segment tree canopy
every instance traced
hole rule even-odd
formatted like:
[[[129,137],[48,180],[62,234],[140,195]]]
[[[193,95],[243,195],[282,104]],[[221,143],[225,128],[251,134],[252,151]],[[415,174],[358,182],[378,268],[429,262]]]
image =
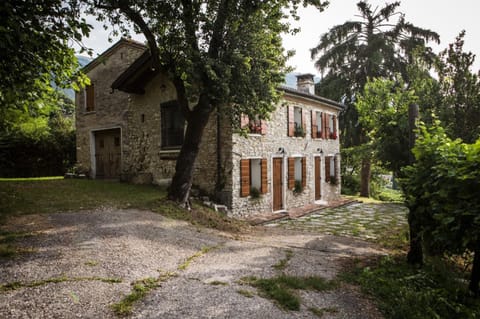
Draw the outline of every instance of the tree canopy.
[[[432,31],[418,27],[406,21],[404,14],[398,11],[400,2],[387,3],[381,8],[375,8],[366,1],[359,1],[357,5],[360,19],[334,26],[326,33],[321,36],[318,45],[310,50],[312,59],[316,59],[315,65],[325,76],[320,82],[316,91],[330,98],[338,99],[338,92],[342,92],[341,101],[348,106],[339,119],[342,132],[342,146],[347,147],[357,146],[367,142],[366,131],[359,122],[358,112],[354,104],[357,95],[362,91],[368,80],[378,77],[393,79],[400,73],[407,82],[407,67],[412,59],[412,54],[416,48],[420,46],[424,57],[433,57],[431,50],[426,47],[426,43],[430,41],[439,42],[439,35]],[[361,185],[361,196],[369,196],[370,164],[368,156],[362,160]]]
[[[41,107],[37,102],[52,94],[52,84],[63,87],[71,85],[73,79],[78,83],[83,83],[86,79],[76,74],[79,66],[74,55],[74,51],[70,46],[73,41],[81,41],[82,36],[87,36],[91,28],[80,15],[79,4],[77,0],[62,1],[58,0],[15,0],[7,0],[0,3],[0,68],[0,112],[4,112],[8,108],[30,108]]]
[[[97,15],[100,20],[110,21],[117,25],[126,20],[132,23],[145,35],[152,56],[152,68],[160,70],[169,76],[175,86],[180,109],[188,123],[182,148],[177,160],[176,169],[169,192],[169,198],[181,202],[186,202],[192,182],[193,169],[204,128],[208,121],[210,114],[215,110],[229,116],[234,124],[239,123],[240,114],[256,115],[266,119],[280,96],[276,88],[284,79],[286,58],[289,54],[282,49],[281,33],[292,31],[285,19],[288,11],[295,16],[298,5],[310,3],[322,10],[326,3],[319,0],[302,1],[298,0],[274,0],[270,1],[252,0],[245,1],[235,0],[193,1],[195,0],[168,1],[90,0],[91,12]]]

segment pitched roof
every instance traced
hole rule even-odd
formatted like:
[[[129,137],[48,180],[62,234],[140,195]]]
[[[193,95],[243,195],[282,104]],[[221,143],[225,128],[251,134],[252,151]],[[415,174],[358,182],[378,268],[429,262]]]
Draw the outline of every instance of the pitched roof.
[[[332,100],[325,98],[321,96],[302,91],[285,85],[281,85],[278,89],[290,94],[298,96],[309,99],[326,104],[332,107],[337,109],[342,110],[346,107],[342,104]]]
[[[130,39],[124,38],[122,38],[114,44],[105,51],[82,68],[82,70],[85,74],[91,70],[101,63],[108,57],[113,54],[116,50],[122,46],[127,45],[131,47],[136,48],[142,51],[146,50],[147,46],[137,41]]]
[[[112,83],[111,88],[120,90],[128,93],[141,94],[145,94],[145,86],[153,77],[160,72],[157,70],[152,70],[151,66],[150,51],[147,50],[133,63]],[[306,98],[323,103],[340,110],[344,109],[344,105],[329,99],[323,97],[298,90],[285,85],[280,85],[278,89],[290,94]]]

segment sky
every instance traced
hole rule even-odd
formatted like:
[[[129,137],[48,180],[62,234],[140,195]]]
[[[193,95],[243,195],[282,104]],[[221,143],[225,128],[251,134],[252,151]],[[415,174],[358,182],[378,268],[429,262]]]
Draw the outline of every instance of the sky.
[[[441,40],[440,45],[430,44],[436,53],[448,47],[448,43],[452,43],[461,30],[466,30],[464,51],[470,51],[478,56],[472,70],[476,73],[480,68],[480,19],[477,15],[480,11],[480,0],[402,0],[398,11],[405,13],[406,22],[410,22],[419,27],[429,29],[438,33]],[[311,73],[318,76],[319,72],[315,68],[310,56],[310,49],[318,44],[321,35],[327,32],[332,27],[350,20],[356,20],[358,12],[355,0],[330,0],[330,4],[325,11],[321,12],[312,7],[299,8],[300,21],[291,23],[293,27],[300,27],[301,31],[294,36],[283,36],[283,44],[285,49],[289,50],[294,49],[297,53],[290,59],[287,64],[295,68],[295,72],[304,73]],[[94,50],[94,56],[101,53],[113,44],[108,42],[108,31],[104,30],[100,24],[89,17],[89,22],[95,27],[89,39],[85,39],[84,44]],[[369,0],[372,7],[382,7],[386,2],[390,3],[394,1]],[[134,39],[143,42],[143,35],[132,35]]]

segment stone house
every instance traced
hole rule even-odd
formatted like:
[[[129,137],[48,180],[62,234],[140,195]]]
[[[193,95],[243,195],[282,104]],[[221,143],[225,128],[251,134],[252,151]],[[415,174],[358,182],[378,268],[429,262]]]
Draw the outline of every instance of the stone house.
[[[340,165],[338,117],[343,105],[314,94],[313,74],[297,75],[297,88],[283,86],[278,88],[284,95],[268,121],[259,120],[242,117],[240,126],[249,132],[246,136],[238,133],[228,120],[219,114],[212,114],[205,130],[194,172],[194,186],[228,207],[230,215],[243,216],[265,212],[279,212],[313,203],[327,203],[340,197]],[[136,183],[167,183],[173,175],[177,156],[182,145],[185,122],[176,105],[176,94],[174,86],[165,75],[151,70],[149,52],[144,45],[128,40],[122,39],[85,67],[84,71],[91,80],[91,84],[76,96],[77,162],[88,171],[91,178],[115,178]]]

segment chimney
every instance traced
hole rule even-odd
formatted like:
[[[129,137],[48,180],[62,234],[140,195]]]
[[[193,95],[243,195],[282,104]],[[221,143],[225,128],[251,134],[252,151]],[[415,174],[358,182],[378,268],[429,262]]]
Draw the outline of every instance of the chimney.
[[[314,95],[315,94],[314,79],[314,75],[312,74],[299,74],[301,75],[297,75],[297,90]]]

